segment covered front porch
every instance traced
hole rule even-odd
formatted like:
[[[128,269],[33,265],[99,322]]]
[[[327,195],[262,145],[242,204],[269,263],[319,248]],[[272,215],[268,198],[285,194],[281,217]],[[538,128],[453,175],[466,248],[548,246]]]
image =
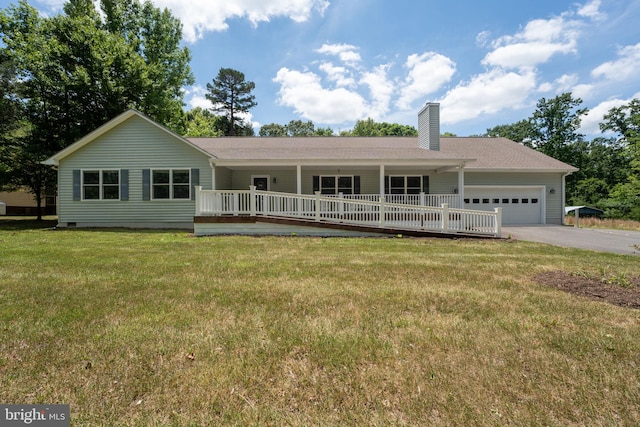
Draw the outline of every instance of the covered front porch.
[[[358,228],[367,233],[388,234],[388,229],[400,234],[404,231],[411,232],[421,232],[501,237],[501,209],[497,208],[493,212],[468,210],[450,207],[448,203],[442,203],[440,207],[408,202],[427,201],[424,197],[406,199],[403,204],[398,196],[389,202],[385,196],[359,195],[323,195],[318,191],[311,195],[296,194],[259,190],[253,185],[247,190],[203,190],[201,186],[196,187],[196,210],[194,218],[194,231],[196,235],[219,234],[226,234],[232,231],[228,224],[248,223],[245,221],[238,221],[238,217],[253,218],[257,224],[260,218],[274,218],[295,220],[282,229],[282,233],[271,230],[268,234],[302,234],[308,228],[320,228],[333,224],[347,226],[357,235]],[[254,229],[250,234],[261,234]]]
[[[212,170],[211,190],[245,190],[253,185],[259,190],[302,195],[313,195],[317,192],[324,196],[342,197],[346,199],[369,201],[376,201],[382,196],[390,203],[398,203],[427,206],[441,206],[444,202],[453,208],[463,208],[465,179],[464,168],[465,162],[461,160],[406,160],[381,163],[369,161],[339,161],[333,160],[288,162],[264,161],[235,161],[212,159],[210,162]]]

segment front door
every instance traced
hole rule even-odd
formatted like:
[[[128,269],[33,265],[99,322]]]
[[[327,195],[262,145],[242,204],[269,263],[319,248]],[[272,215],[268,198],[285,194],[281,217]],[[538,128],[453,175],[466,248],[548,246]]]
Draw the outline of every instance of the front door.
[[[252,176],[252,185],[255,186],[257,191],[268,191],[269,187],[270,177],[268,176]],[[265,206],[264,195],[257,195],[256,200],[256,210],[259,212],[264,213],[263,211]]]
[[[252,185],[256,187],[256,190],[263,191],[268,191],[269,189],[269,176],[253,176],[252,179]]]

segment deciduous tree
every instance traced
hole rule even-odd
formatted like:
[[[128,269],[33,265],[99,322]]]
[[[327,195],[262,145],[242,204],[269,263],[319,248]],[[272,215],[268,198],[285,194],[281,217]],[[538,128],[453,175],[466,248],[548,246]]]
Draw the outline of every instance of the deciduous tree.
[[[168,11],[155,8],[149,0],[141,3],[137,0],[102,0],[104,16],[100,15],[91,0],[69,0],[64,6],[64,13],[50,17],[43,17],[24,0],[20,0],[17,4],[0,11],[0,56],[13,64],[18,85],[12,95],[18,98],[22,108],[23,135],[14,135],[9,143],[16,162],[9,172],[13,181],[29,188],[40,202],[43,188],[56,186],[50,170],[39,163],[128,108],[136,108],[156,120],[179,131],[182,123],[182,87],[194,81],[188,64],[190,57],[189,50],[180,46],[181,24]]]

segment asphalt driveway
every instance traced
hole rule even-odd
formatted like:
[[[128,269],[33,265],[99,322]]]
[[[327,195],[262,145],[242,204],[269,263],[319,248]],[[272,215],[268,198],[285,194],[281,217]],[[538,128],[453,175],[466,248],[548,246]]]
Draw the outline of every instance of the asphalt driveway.
[[[544,243],[553,245],[629,255],[640,255],[640,232],[634,231],[578,228],[569,226],[547,225],[533,225],[531,226],[503,226],[502,231],[502,237]]]

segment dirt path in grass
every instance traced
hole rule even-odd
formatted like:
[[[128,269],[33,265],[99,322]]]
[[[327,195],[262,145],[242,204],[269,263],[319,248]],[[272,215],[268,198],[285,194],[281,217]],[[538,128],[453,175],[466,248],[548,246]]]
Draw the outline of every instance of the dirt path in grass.
[[[592,299],[605,301],[618,306],[631,308],[640,309],[640,277],[619,277],[607,279],[601,279],[572,274],[562,271],[551,271],[536,275],[533,280],[543,285],[550,286],[578,295]]]

